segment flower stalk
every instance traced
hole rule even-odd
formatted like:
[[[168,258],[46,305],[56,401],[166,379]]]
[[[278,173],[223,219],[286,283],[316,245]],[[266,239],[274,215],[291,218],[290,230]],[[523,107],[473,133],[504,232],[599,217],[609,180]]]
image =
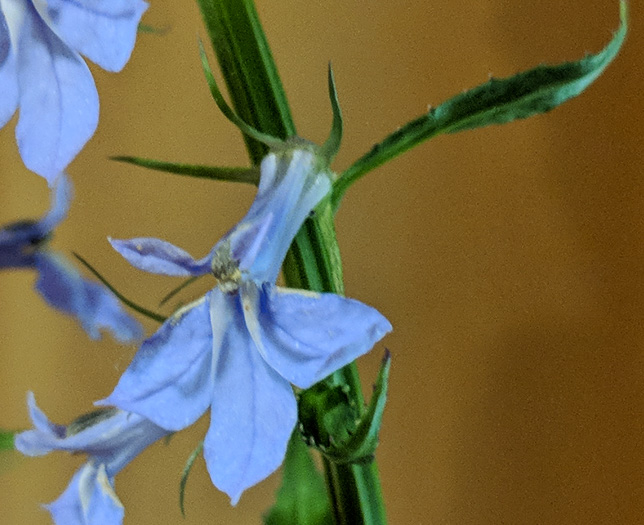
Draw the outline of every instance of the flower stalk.
[[[198,0],[204,20],[234,107],[238,115],[249,124],[262,132],[285,138],[295,135],[295,128],[281,82],[252,0]],[[316,209],[316,214],[305,222],[290,249],[283,266],[283,274],[288,287],[343,294],[344,290],[340,255],[336,237],[330,200],[326,199]],[[384,507],[376,463],[340,465],[324,458],[323,464],[336,524],[386,524]],[[352,402],[362,411],[365,404],[356,365],[352,363],[334,373],[328,380],[334,384],[346,386]],[[266,152],[265,147],[250,138],[245,138],[251,161],[256,164]]]

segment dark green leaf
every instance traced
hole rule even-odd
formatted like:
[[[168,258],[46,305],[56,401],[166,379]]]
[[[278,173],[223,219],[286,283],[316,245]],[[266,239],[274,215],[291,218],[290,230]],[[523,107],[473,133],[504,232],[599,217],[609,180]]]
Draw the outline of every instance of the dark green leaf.
[[[75,252],[72,252],[75,257],[100,281],[124,304],[139,313],[157,322],[162,323],[168,318],[145,308],[128,299],[119,292],[84,258]]]
[[[405,125],[378,144],[346,170],[336,182],[333,191],[333,203],[336,210],[345,191],[357,180],[368,172],[426,140],[440,134],[456,132],[496,124],[501,124],[547,112],[584,91],[604,70],[616,56],[624,41],[627,30],[627,15],[626,2],[622,0],[620,4],[621,25],[608,45],[597,54],[588,56],[576,62],[570,62],[554,66],[541,66],[506,79],[495,79],[453,98]]]
[[[182,283],[178,286],[173,289],[167,294],[163,297],[159,303],[160,308],[163,305],[181,291],[202,277],[204,275],[199,275],[197,276],[193,276],[188,278]]]
[[[309,451],[296,430],[291,437],[282,469],[283,475],[282,485],[277,494],[276,503],[264,517],[264,525],[333,525],[332,513],[324,481],[322,477],[316,468]]]
[[[217,167],[211,166],[183,164],[167,162],[144,158],[131,156],[115,156],[109,158],[112,160],[123,162],[154,170],[198,178],[203,178],[222,181],[239,182],[247,183],[255,185],[259,184],[259,169],[256,167],[247,168],[227,167]]]
[[[179,504],[182,515],[185,517],[184,500],[186,483],[190,472],[195,461],[202,451],[204,442],[203,443],[203,439],[193,451],[189,457],[184,467],[182,474],[179,490]]]

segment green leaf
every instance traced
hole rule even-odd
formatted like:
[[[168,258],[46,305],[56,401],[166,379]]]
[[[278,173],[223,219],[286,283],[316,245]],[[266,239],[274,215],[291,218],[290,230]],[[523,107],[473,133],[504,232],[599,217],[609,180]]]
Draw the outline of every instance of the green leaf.
[[[193,451],[190,455],[184,467],[182,474],[179,490],[179,504],[182,516],[185,517],[184,500],[186,483],[191,470],[193,465],[195,461],[202,451],[203,447],[204,441],[202,440]]]
[[[343,134],[343,121],[342,114],[337,94],[333,72],[331,64],[329,62],[328,75],[328,84],[329,96],[331,103],[333,116],[332,127],[330,134],[326,142],[320,149],[320,155],[325,158],[328,166],[338,153],[340,147]]]
[[[157,322],[162,323],[168,318],[163,316],[141,306],[127,298],[119,292],[84,258],[75,252],[72,252],[75,257],[100,281],[124,304],[139,313]]]
[[[154,170],[192,177],[223,181],[249,183],[257,186],[259,182],[259,169],[256,167],[247,168],[231,167],[220,167],[174,163],[132,156],[112,156],[111,160],[119,161]]]
[[[279,148],[283,145],[283,141],[278,138],[272,136],[261,132],[257,130],[240,118],[228,104],[219,89],[209,64],[207,56],[202,44],[199,40],[199,50],[203,71],[207,81],[211,94],[217,105],[226,118],[239,128],[245,135],[273,149]]]
[[[11,432],[2,430],[0,430],[0,451],[14,450],[14,440],[15,432]]]
[[[303,442],[297,430],[295,430],[291,437],[282,469],[283,475],[282,485],[277,494],[276,501],[274,505],[264,517],[264,525],[333,525],[333,519],[329,500],[323,478],[316,468],[309,451]]]
[[[241,119],[256,129],[271,136],[285,139],[296,134],[288,103],[268,43],[252,0],[197,0],[213,47],[215,52],[235,110]],[[253,164],[259,164],[267,150],[265,145],[245,136],[244,138]]]
[[[194,276],[188,278],[181,284],[174,288],[161,299],[159,303],[160,308],[162,306],[184,289],[202,277],[204,275],[200,275]]]
[[[368,172],[428,139],[443,133],[452,133],[494,124],[501,124],[547,112],[584,91],[604,70],[616,56],[624,41],[627,31],[627,3],[623,0],[620,4],[620,27],[606,47],[597,54],[587,56],[579,61],[565,63],[555,66],[541,66],[506,79],[495,79],[464,93],[460,94],[405,125],[379,143],[347,169],[335,183],[333,191],[333,205],[336,210],[343,195],[352,184]]]
[[[169,32],[170,28],[169,27],[159,28],[146,24],[140,23],[139,24],[136,30],[140,33],[154,34],[162,36]]]

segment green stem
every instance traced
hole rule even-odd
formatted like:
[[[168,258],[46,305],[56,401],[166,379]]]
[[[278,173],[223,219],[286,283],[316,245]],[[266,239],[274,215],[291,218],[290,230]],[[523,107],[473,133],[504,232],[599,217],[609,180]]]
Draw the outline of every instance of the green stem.
[[[260,131],[282,138],[295,135],[295,127],[281,82],[252,0],[197,0],[231,97],[233,106],[241,118]],[[313,218],[307,220],[296,237],[283,265],[284,279],[289,287],[344,294],[340,254],[335,233],[330,197],[319,205]],[[324,460],[325,475],[337,525],[384,525],[386,520],[376,461],[363,465],[340,465]],[[364,402],[357,366],[353,363],[332,374],[330,382],[348,386],[352,402],[363,410]],[[264,146],[245,136],[250,158],[256,165],[266,152]]]

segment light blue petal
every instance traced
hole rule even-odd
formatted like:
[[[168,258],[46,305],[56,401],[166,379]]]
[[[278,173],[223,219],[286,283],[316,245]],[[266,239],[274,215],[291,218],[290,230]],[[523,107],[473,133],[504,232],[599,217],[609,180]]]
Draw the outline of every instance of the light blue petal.
[[[84,452],[92,456],[97,462],[105,465],[106,471],[110,477],[114,476],[147,447],[169,433],[140,415],[111,408],[82,417],[66,427],[51,423],[37,406],[33,394],[29,392],[27,401],[34,429],[19,433],[15,439],[16,449],[28,456],[39,456],[57,450],[75,453]]]
[[[140,414],[167,430],[180,430],[195,422],[205,411],[210,404],[212,395],[212,366],[213,352],[210,320],[209,297],[212,292],[199,301],[182,309],[166,321],[153,336],[145,340],[111,395],[97,404],[117,406],[122,409]],[[224,310],[222,317],[228,315]]]
[[[211,254],[200,260],[195,261],[190,254],[168,242],[153,238],[136,238],[128,240],[108,239],[113,248],[133,266],[142,270],[152,273],[174,276],[194,276],[206,274],[210,271]]]
[[[318,169],[316,156],[308,150],[294,150],[287,154],[271,153],[262,160],[260,171],[260,183],[257,195],[247,214],[230,234],[232,251],[240,261],[240,267],[248,272],[251,277],[257,281],[274,282],[290,244],[304,221],[312,210],[330,190],[331,184],[328,174]],[[237,230],[250,229],[251,225],[264,224],[270,216],[270,225],[267,230],[262,232],[261,247],[250,243],[242,237],[246,246],[252,246],[253,257],[243,254],[243,250],[236,246]]]
[[[266,362],[288,381],[301,388],[308,388],[325,377],[367,352],[387,333],[392,329],[391,324],[376,310],[355,300],[328,293],[318,293],[280,288],[266,283],[261,289],[248,282],[241,290],[247,326]]]
[[[31,419],[34,426],[34,430],[25,431],[16,435],[14,441],[16,449],[26,456],[41,456],[60,448],[58,445],[59,441],[65,437],[66,430],[64,426],[58,425],[51,423],[43,412],[37,406],[32,392],[28,392],[27,398],[27,402]]]
[[[2,94],[0,97],[0,128],[2,128],[14,114],[16,110],[18,102],[18,89],[17,74],[15,60],[15,55],[11,47],[11,43],[8,25],[2,11],[0,9],[0,91]]]
[[[45,177],[51,185],[60,172],[64,170],[93,134],[98,123],[98,96],[90,71],[79,55],[62,42],[41,19],[31,2],[26,2],[27,8],[19,39],[17,54],[20,114],[16,130],[17,141],[22,158],[28,168]]]
[[[53,187],[52,191],[50,211],[39,221],[39,225],[43,232],[51,232],[58,224],[64,220],[68,213],[73,195],[73,186],[68,176],[62,171],[53,182]]]
[[[61,39],[68,45],[105,69],[111,71],[120,71],[128,61],[134,46],[139,21],[148,4],[140,0],[82,0],[47,0],[47,13],[50,25]]]
[[[111,482],[107,477],[102,465],[96,466],[89,461],[76,472],[67,488],[58,499],[45,507],[51,514],[56,525],[121,525],[124,515],[124,508],[114,492]]]
[[[100,338],[100,329],[108,329],[119,342],[131,342],[141,338],[143,334],[142,326],[123,310],[117,298],[108,290],[99,284],[85,279],[61,256],[49,250],[45,250],[35,253],[36,265],[39,275],[36,285],[36,289],[51,306],[76,317],[90,337],[95,339]]]
[[[296,423],[297,415],[296,401],[290,385],[266,364],[255,348],[244,325],[241,306],[235,296],[238,312],[228,330],[229,337],[221,347],[215,372],[210,426],[204,442],[204,456],[209,473],[215,486],[229,495],[233,505],[237,503],[243,491],[266,477],[279,467],[284,457],[288,440]]]

